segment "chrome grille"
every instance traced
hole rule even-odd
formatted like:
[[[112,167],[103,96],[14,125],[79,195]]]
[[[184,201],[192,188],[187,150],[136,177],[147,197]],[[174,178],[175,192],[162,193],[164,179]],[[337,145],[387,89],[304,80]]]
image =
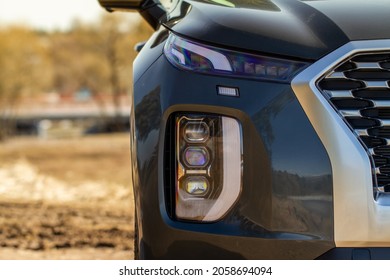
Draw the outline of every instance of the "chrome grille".
[[[385,53],[360,53],[349,58],[337,66],[317,81],[317,86],[324,96],[347,124],[357,137],[365,148],[371,159],[374,188],[374,198],[384,195],[390,195],[390,82],[390,51]]]

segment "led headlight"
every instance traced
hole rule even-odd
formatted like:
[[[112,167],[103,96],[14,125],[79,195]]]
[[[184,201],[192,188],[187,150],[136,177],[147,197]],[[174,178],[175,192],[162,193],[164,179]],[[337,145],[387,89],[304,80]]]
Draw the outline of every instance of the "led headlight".
[[[190,176],[185,180],[184,187],[188,194],[193,195],[205,195],[209,188],[209,184],[207,179],[203,176]]]
[[[186,165],[190,167],[201,167],[206,166],[209,160],[207,149],[203,147],[193,146],[189,146],[184,152],[184,157]]]
[[[170,62],[175,66],[181,69],[204,73],[220,75],[224,75],[249,78],[282,82],[290,82],[295,75],[306,66],[306,63],[290,60],[280,59],[257,55],[249,54],[208,46],[181,38],[171,33],[166,43],[164,50],[165,55]]]
[[[237,200],[241,191],[242,171],[242,156],[241,133],[240,125],[236,119],[223,116],[207,115],[181,114],[176,117],[176,171],[175,212],[176,218],[181,220],[204,221],[210,222],[218,220],[224,216]]]
[[[205,123],[199,122],[190,122],[188,123],[187,123],[184,129],[184,136],[188,142],[193,143],[198,143],[206,141],[209,135],[209,132],[208,127]]]

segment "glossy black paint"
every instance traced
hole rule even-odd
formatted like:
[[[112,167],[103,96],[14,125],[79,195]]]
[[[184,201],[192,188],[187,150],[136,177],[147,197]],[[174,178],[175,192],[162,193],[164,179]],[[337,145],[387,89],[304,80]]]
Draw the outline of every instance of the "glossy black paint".
[[[389,18],[390,4],[387,0],[373,2],[369,1],[339,0],[309,1],[287,0],[267,0],[253,1],[231,0],[217,3],[211,0],[186,0],[179,3],[173,11],[168,15],[167,22],[163,23],[166,27],[183,36],[216,45],[227,46],[231,48],[280,56],[300,58],[306,60],[316,60],[351,40],[390,38],[390,16]]]
[[[390,248],[383,248],[379,247],[369,248],[343,248],[335,248],[329,251],[322,255],[316,259],[325,260],[336,260],[334,259],[341,260],[390,260]]]
[[[168,38],[169,32],[165,27],[161,27],[158,32],[155,32],[142,49],[140,53],[137,57],[133,64],[133,80],[135,84],[138,80],[155,61],[158,57],[162,55],[165,40]]]
[[[348,0],[337,1],[331,0],[325,1],[302,1],[326,15],[329,19],[336,23],[351,41],[355,40],[390,39],[390,19],[389,15],[390,11],[390,2],[386,0],[364,1]]]
[[[160,32],[144,47],[134,65],[142,65],[135,73],[133,122],[135,135],[132,146],[133,174],[142,258],[173,259],[227,259],[262,259],[308,259],[320,256],[335,246],[333,240],[333,219],[331,166],[326,152],[288,84],[282,84],[196,74],[176,69],[161,55],[164,30]],[[191,112],[215,113],[236,117],[242,123],[244,159],[242,196],[232,210],[219,222],[206,224],[179,222],[169,218],[165,204],[164,181],[164,142],[166,123],[171,113],[178,112]],[[237,87],[240,91],[240,98],[217,96],[216,85]]]

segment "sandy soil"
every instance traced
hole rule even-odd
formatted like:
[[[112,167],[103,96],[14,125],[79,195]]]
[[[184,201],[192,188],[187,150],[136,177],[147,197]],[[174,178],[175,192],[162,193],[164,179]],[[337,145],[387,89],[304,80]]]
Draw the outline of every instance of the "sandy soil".
[[[0,144],[0,259],[133,259],[133,200],[130,182],[129,144],[127,135],[113,135],[64,140],[17,139]]]

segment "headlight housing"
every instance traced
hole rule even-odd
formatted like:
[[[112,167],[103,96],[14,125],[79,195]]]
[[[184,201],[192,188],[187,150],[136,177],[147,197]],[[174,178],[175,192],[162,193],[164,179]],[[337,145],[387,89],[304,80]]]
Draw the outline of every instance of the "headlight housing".
[[[292,78],[307,65],[307,63],[290,60],[281,59],[245,53],[209,46],[181,38],[171,33],[166,43],[164,50],[165,55],[170,62],[175,66],[181,69],[203,73],[218,75],[231,76],[273,81],[286,83],[291,81]]]
[[[231,208],[237,200],[241,192],[242,178],[242,147],[241,126],[236,119],[224,116],[204,114],[177,114],[175,118],[176,136],[175,144],[176,148],[175,193],[175,215],[178,220],[186,220],[202,222],[212,222],[221,219]]]

